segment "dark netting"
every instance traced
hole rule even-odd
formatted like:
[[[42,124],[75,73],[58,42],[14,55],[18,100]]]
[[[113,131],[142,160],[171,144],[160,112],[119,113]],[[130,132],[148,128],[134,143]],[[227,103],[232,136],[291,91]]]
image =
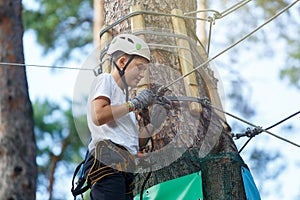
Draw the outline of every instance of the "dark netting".
[[[228,200],[235,199],[233,200],[242,199],[246,199],[244,187],[241,183],[243,183],[242,177],[241,166],[247,167],[242,159],[239,154],[233,153],[221,153],[223,154],[211,155],[207,156],[200,160],[200,166],[202,174],[203,192],[204,198],[207,200],[225,199]]]

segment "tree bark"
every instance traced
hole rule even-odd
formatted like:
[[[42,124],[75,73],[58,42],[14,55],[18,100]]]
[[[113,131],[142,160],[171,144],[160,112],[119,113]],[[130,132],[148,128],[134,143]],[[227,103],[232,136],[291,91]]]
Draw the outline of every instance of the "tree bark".
[[[177,138],[175,142],[182,154],[178,158],[174,158],[173,162],[168,164],[161,168],[157,167],[153,172],[146,185],[146,189],[156,184],[202,170],[204,182],[203,181],[204,199],[221,199],[224,197],[228,198],[228,190],[230,195],[229,199],[245,199],[245,194],[241,178],[241,162],[235,162],[226,154],[232,154],[240,158],[232,139],[220,120],[220,116],[208,107],[203,106],[200,113],[194,113],[186,112],[189,108],[190,103],[185,103],[172,104],[171,112],[168,116],[166,121],[160,131],[153,136],[153,144],[154,152],[171,156],[176,153],[177,149],[173,149],[172,153],[168,153],[165,147],[174,142],[174,138]],[[106,0],[104,4],[105,8],[105,24],[111,24],[129,14],[130,6],[140,4],[145,10],[165,13],[170,14],[173,9],[180,9],[184,12],[196,11],[197,7],[196,0],[183,1],[181,0],[163,0],[157,1],[143,0],[124,0],[110,1]],[[182,74],[180,57],[179,53],[172,50],[168,51],[160,49],[151,49],[152,58],[152,62],[157,69],[150,71],[149,80],[154,80],[149,86],[152,90],[164,84],[169,80],[175,80]],[[144,15],[146,23],[146,31],[159,31],[172,34],[173,26],[171,17],[155,15]],[[209,97],[211,101],[219,96],[210,96],[212,93],[211,83],[205,81],[208,75],[212,81],[213,87],[217,87],[217,81],[214,77],[212,71],[205,67],[206,77],[199,72],[195,72],[197,89],[200,97]],[[193,65],[197,66],[202,63],[207,59],[203,47],[196,45],[192,45],[191,50],[194,61]],[[186,96],[186,90],[183,86],[183,80],[178,83],[170,86],[167,95]],[[185,20],[188,37],[197,44],[196,36],[196,22],[191,19]],[[131,26],[129,18],[116,26],[111,31],[113,36],[125,31],[130,31]],[[151,37],[144,34],[147,42],[159,44],[165,44],[166,40],[170,40],[170,45],[175,45],[178,40],[166,39],[167,37],[163,37],[155,36]],[[135,184],[136,182],[135,194],[139,193],[147,173],[141,173],[136,177]],[[216,174],[220,179],[225,173],[232,183],[220,182],[215,180],[211,174]],[[221,167],[225,168],[222,172],[217,170]],[[202,162],[204,157],[209,158]],[[160,161],[166,159],[170,158],[161,158]],[[218,167],[210,167],[213,164]]]
[[[33,113],[28,92],[28,87],[26,78],[25,67],[18,67],[7,64],[1,64],[0,67],[0,140],[0,175],[1,179],[0,186],[0,193],[1,199],[8,200],[14,200],[25,199],[32,200],[36,198],[36,179],[37,175],[36,158],[36,148],[33,129]],[[0,62],[24,63],[23,46],[22,5],[20,0],[0,0]]]

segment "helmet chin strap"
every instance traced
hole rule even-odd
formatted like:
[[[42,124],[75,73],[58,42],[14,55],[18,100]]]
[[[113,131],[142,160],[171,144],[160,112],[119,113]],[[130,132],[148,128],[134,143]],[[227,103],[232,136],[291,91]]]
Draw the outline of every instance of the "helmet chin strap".
[[[126,69],[133,59],[134,59],[135,55],[131,55],[125,65],[123,69],[121,70],[118,65],[117,65],[115,61],[113,61],[114,66],[115,66],[118,71],[122,81],[124,85],[126,97],[126,101],[130,100],[129,99],[128,85],[126,81],[125,76],[124,77],[125,71]]]

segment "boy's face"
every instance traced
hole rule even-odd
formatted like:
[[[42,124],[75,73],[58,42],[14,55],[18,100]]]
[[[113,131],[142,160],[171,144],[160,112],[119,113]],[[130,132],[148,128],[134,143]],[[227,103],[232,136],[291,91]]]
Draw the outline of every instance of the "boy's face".
[[[147,68],[149,64],[149,62],[144,58],[136,56],[130,63],[127,68],[124,75],[128,86],[133,87],[137,87],[137,86],[140,81],[144,76],[144,73]]]

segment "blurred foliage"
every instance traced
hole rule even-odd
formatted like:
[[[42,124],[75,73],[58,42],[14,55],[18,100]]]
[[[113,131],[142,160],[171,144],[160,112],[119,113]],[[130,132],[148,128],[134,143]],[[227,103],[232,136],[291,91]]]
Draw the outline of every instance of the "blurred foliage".
[[[37,7],[34,9],[25,6],[23,10],[23,22],[26,30],[30,29],[36,31],[38,43],[44,47],[44,53],[46,54],[58,49],[63,52],[57,59],[58,62],[64,62],[70,59],[76,59],[76,55],[71,55],[76,51],[85,56],[88,54],[88,46],[92,46],[93,8],[93,0],[88,0],[84,1],[80,0],[76,0],[69,2],[58,0],[49,1],[45,0],[35,0]],[[299,38],[300,28],[300,16],[295,17],[295,13],[300,13],[300,7],[295,6],[290,10],[294,10],[294,14],[289,10],[284,14],[277,18],[271,23],[275,23],[276,30],[272,30],[272,34],[276,34],[278,39],[284,39],[288,44],[288,49],[282,51],[286,51],[289,55],[287,59],[287,65],[283,67],[280,77],[286,78],[294,85],[300,88],[299,78],[300,70],[300,42]],[[289,4],[293,0],[279,0],[275,1],[267,0],[253,0],[254,6],[249,3],[242,7],[240,12],[246,13],[236,18],[236,24],[235,31],[229,28],[224,39],[231,43],[248,31],[249,27],[259,25],[262,19],[266,19],[272,16]],[[267,42],[271,33],[263,29],[250,38],[249,41],[256,42]],[[229,7],[233,2],[230,1],[222,1],[223,8]],[[264,55],[272,55],[272,49],[264,51]],[[209,2],[208,7],[213,9],[216,2]],[[237,23],[242,21],[244,23]]]
[[[256,181],[260,183],[259,191],[263,197],[263,194],[267,196],[270,191],[274,191],[274,188],[280,188],[282,183],[274,181],[275,180],[280,176],[287,166],[283,156],[277,151],[276,152],[272,151],[266,151],[266,149],[257,149],[257,148],[252,151],[250,158],[251,161],[247,164],[251,164],[251,170],[254,175],[255,173],[255,177]],[[265,186],[269,180],[270,181],[274,184],[273,185],[271,190]],[[276,190],[278,194],[279,195],[281,191],[277,190]]]
[[[38,100],[33,103],[35,130],[35,134],[38,150],[37,161],[39,173],[38,176],[38,187],[46,187],[48,191],[52,191],[54,183],[54,173],[58,170],[60,162],[64,165],[78,164],[83,158],[82,152],[86,151],[86,146],[85,148],[80,139],[74,123],[74,119],[71,110],[71,101],[68,100],[69,108],[64,110],[59,104],[46,100],[42,101]],[[75,169],[71,168],[70,172]]]
[[[283,78],[287,78],[290,82],[291,84],[296,86],[299,90],[300,88],[300,28],[297,33],[294,36],[294,38],[289,38],[289,43],[290,47],[288,50],[290,57],[287,61],[287,65],[286,67],[282,69],[280,76],[283,80]]]
[[[24,6],[23,13],[23,23],[26,30],[30,29],[34,30],[37,36],[37,42],[44,47],[44,53],[46,54],[58,49],[63,52],[61,54],[56,60],[60,62],[65,62],[71,58],[76,59],[76,56],[71,57],[74,50],[83,51],[87,45],[91,45],[93,36],[92,33],[92,22],[93,18],[92,5],[92,0],[83,1],[81,0],[66,1],[56,0],[51,1],[45,0],[35,0],[38,7],[34,9]]]
[[[283,78],[288,78],[291,84],[296,86],[299,90],[300,88],[300,67],[293,66],[282,70],[280,74],[280,77]]]
[[[258,47],[264,47],[261,51],[257,51],[257,55],[262,58],[270,57],[271,58],[275,55],[273,47],[277,45],[269,43],[275,40],[279,43],[283,42],[285,45],[280,50],[280,54],[286,55],[286,61],[279,75],[280,78],[288,80],[292,86],[296,86],[300,90],[300,21],[300,7],[298,3],[275,19],[265,27],[261,29],[249,38],[246,40],[250,42],[244,42],[242,46],[247,51],[252,51]],[[231,44],[262,23],[283,9],[289,4],[295,1],[291,0],[278,0],[274,1],[268,0],[256,0],[250,2],[227,17],[227,20],[223,20],[222,23],[231,28],[233,23],[234,25],[233,29],[224,30],[226,37],[224,38],[222,43],[227,44]],[[232,55],[238,55],[242,48],[234,48],[232,51]],[[222,7],[226,8],[234,3],[227,4],[231,1],[222,1],[223,5]],[[232,56],[231,63],[235,63],[239,57]],[[208,3],[213,7],[217,2]]]
[[[251,167],[254,173],[255,172],[258,176],[258,178],[262,180],[262,182],[266,180],[267,179],[273,179],[279,176],[281,172],[284,169],[285,165],[281,154],[277,152],[273,153],[269,152],[265,152],[265,150],[257,149],[255,149],[252,153],[250,158],[252,163]],[[274,161],[279,163],[277,165],[273,165]]]
[[[287,47],[286,51],[288,55],[285,66],[283,66],[280,75],[280,79],[286,78],[291,84],[291,85],[295,86],[300,90],[300,14],[299,16],[300,10],[300,6],[296,4],[293,8],[289,10],[284,14],[279,17],[275,20],[276,26],[276,31],[278,35],[278,39],[282,38],[286,40]],[[270,17],[275,14],[286,6],[293,1],[291,0],[280,0],[274,1],[258,0],[255,1],[256,5],[263,8],[265,17]],[[290,11],[293,10],[294,12]]]

